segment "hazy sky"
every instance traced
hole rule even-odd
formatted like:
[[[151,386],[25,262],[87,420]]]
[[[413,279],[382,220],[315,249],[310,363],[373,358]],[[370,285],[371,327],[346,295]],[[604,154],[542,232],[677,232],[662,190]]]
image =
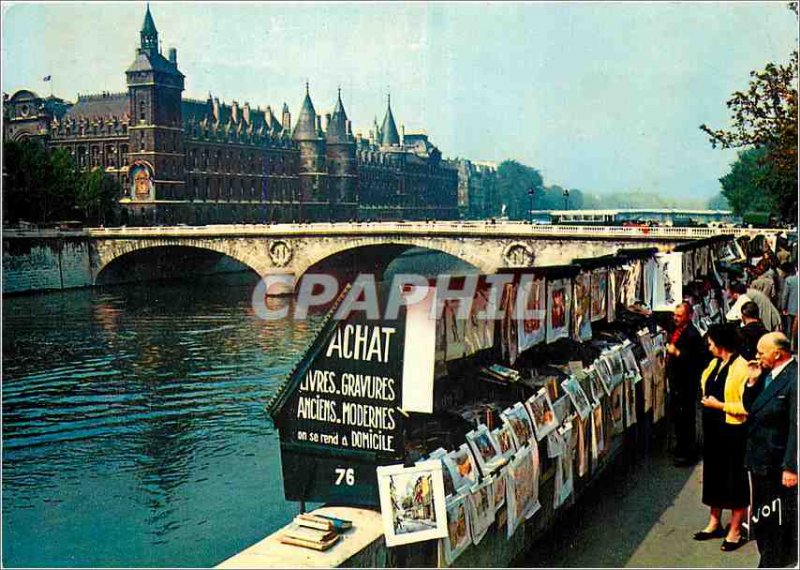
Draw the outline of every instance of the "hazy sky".
[[[151,2],[151,8],[165,51],[177,46],[179,67],[186,76],[185,96],[205,99],[209,92],[223,100],[277,108],[287,101],[296,119],[307,78],[318,114],[332,111],[338,85],[355,131],[368,132],[374,116],[383,120],[387,89],[391,89],[394,118],[409,131],[424,129],[446,156],[499,161],[510,157],[540,169],[546,182],[593,192],[640,190],[684,197],[713,196],[735,153],[712,149],[698,125],[726,126],[729,120],[725,102],[732,92],[747,88],[748,72],[770,61],[786,61],[796,42],[796,20],[785,2],[525,3],[207,3]],[[125,90],[124,70],[132,62],[145,10],[145,2],[102,3],[98,2],[3,3],[2,89],[9,94],[24,87],[49,95],[50,87],[41,77],[52,74],[54,94],[74,101],[78,93]]]

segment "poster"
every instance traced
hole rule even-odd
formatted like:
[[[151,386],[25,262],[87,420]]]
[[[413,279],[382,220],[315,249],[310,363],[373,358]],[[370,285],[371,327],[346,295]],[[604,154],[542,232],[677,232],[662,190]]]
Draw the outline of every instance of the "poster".
[[[574,376],[571,376],[561,383],[562,387],[567,394],[574,407],[581,419],[587,418],[591,412],[591,405],[583,389],[578,381]]]
[[[472,543],[470,532],[470,524],[466,497],[462,494],[448,499],[446,504],[447,518],[447,536],[440,540],[439,545],[440,560],[443,558],[445,566],[450,566]]]
[[[599,459],[605,455],[606,451],[606,442],[604,428],[603,405],[598,405],[593,408],[591,425],[592,437],[592,453],[593,470],[596,469]]]
[[[445,449],[440,447],[429,454],[428,460],[438,460],[442,465],[442,473],[445,492],[445,496],[448,497],[456,494],[456,488],[450,471],[445,464],[445,458],[448,453]]]
[[[602,397],[608,393],[600,377],[601,376],[593,364],[587,370],[587,375],[589,380],[591,396],[594,404],[600,403]]]
[[[633,344],[626,339],[622,345],[621,344],[620,354],[622,358],[624,370],[634,376],[634,382],[641,380],[641,375],[633,349]]]
[[[682,287],[683,283],[682,268],[682,255],[679,251],[671,253],[658,253],[653,263],[655,275],[654,279],[653,300],[652,307],[654,311],[672,311],[683,299]]]
[[[643,411],[646,413],[652,409],[653,401],[653,380],[652,367],[649,358],[645,358],[639,361],[643,385]]]
[[[519,306],[517,312],[518,318],[517,322],[518,350],[522,352],[531,347],[544,341],[546,336],[545,318],[546,314],[546,288],[544,279],[534,279],[530,276],[526,275],[520,283],[517,302]]]
[[[623,408],[624,404],[624,389],[623,382],[613,388],[610,397],[611,411],[612,435],[618,435],[624,432],[624,412]]]
[[[436,287],[425,287],[426,291],[424,298],[416,303],[407,304],[405,341],[403,349],[403,376],[401,409],[407,412],[433,413],[433,395],[436,328],[436,320],[431,318],[431,310],[436,302]],[[407,296],[416,295],[416,287],[407,290],[402,294]]]
[[[516,450],[516,447],[513,440],[510,427],[505,422],[492,431],[493,440],[497,443],[500,453],[504,459],[510,459]]]
[[[456,492],[463,492],[478,481],[478,471],[473,456],[465,442],[458,449],[450,452],[444,457],[443,461],[446,467],[451,474]]]
[[[442,474],[442,464],[438,461],[424,461],[412,467],[405,467],[401,464],[377,467],[377,473],[381,510],[385,539],[388,547],[446,537],[448,535],[446,506]]]
[[[495,515],[494,496],[492,479],[488,478],[474,485],[467,496],[469,508],[469,517],[471,525],[471,532],[473,544],[478,545],[494,521]]]
[[[541,388],[536,394],[530,397],[526,403],[526,407],[530,416],[533,421],[533,427],[537,442],[541,440],[558,426],[558,421],[548,392],[545,388]]]
[[[496,512],[505,504],[506,494],[507,468],[504,466],[496,471],[494,475],[491,477],[493,488],[495,511]]]
[[[515,445],[518,450],[532,438],[534,433],[532,427],[530,418],[522,403],[517,403],[503,411],[500,415],[504,423],[510,428],[510,432]]]
[[[578,461],[577,468],[577,475],[582,478],[586,476],[588,472],[589,460],[589,444],[588,440],[589,432],[589,424],[592,420],[590,411],[586,419],[576,417],[573,421],[573,432],[577,434],[577,451],[576,456]]]
[[[630,427],[636,423],[636,392],[635,383],[632,375],[627,373],[625,379],[623,380],[624,394],[624,423],[625,427]]]
[[[642,263],[642,301],[645,306],[652,308],[653,306],[653,296],[656,277],[656,263],[655,259],[651,257]]]
[[[556,465],[554,496],[554,508],[558,508],[563,505],[572,493],[574,488],[573,469],[573,453],[571,447],[568,446],[566,452],[558,456],[556,460],[557,466]],[[569,423],[559,428],[560,435],[566,442],[570,442],[572,438],[572,424]]]
[[[535,446],[526,446],[517,453],[507,468],[506,496],[507,512],[507,538],[511,538],[521,523],[539,510],[538,489],[539,469],[538,452]]]
[[[681,261],[682,275],[682,284],[687,285],[694,280],[694,259],[692,255],[686,255],[682,257]]]
[[[549,344],[561,338],[565,338],[569,336],[569,331],[571,312],[571,281],[568,279],[559,279],[557,280],[548,280],[546,285],[547,293],[547,324],[546,339]]]
[[[464,343],[465,345],[465,355],[470,355],[482,350],[490,348],[494,345],[494,335],[495,319],[485,318],[480,317],[486,314],[490,311],[489,300],[490,289],[486,283],[479,283],[474,296],[468,321],[466,322]]]
[[[609,323],[616,322],[616,311],[619,298],[619,292],[620,280],[618,276],[621,274],[621,270],[610,268],[607,273],[607,289],[608,293],[607,300],[607,319]]]
[[[449,361],[465,357],[465,338],[466,321],[462,318],[457,318],[459,300],[447,299],[443,301],[443,315],[442,324],[445,330],[446,339],[445,356],[445,360]]]
[[[466,434],[466,440],[471,449],[480,469],[481,473],[485,477],[504,462],[499,446],[494,440],[488,428],[485,424],[481,424],[475,429]]]
[[[518,354],[517,332],[514,319],[516,306],[516,285],[507,282],[504,287],[502,303],[501,342],[502,356],[510,365],[516,361]]]
[[[591,340],[592,336],[591,319],[591,277],[590,273],[581,271],[574,279],[573,295],[573,317],[572,321],[573,325],[572,337],[578,340],[585,341]]]
[[[642,262],[639,260],[632,260],[625,268],[623,275],[623,279],[620,285],[620,302],[626,307],[634,304],[642,299],[642,291],[641,287],[642,273]]]
[[[596,322],[607,318],[608,310],[608,277],[609,273],[606,268],[592,270],[591,277],[591,321]]]

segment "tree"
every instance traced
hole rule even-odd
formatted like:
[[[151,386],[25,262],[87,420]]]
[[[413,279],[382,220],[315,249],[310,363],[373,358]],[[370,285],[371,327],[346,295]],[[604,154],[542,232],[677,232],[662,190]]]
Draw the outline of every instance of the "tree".
[[[121,190],[118,182],[111,177],[104,174],[101,169],[97,168],[91,171],[83,173],[80,180],[76,200],[76,205],[83,213],[83,218],[91,225],[105,224],[107,219],[111,218],[114,214],[117,200]]]
[[[712,129],[704,124],[699,127],[708,134],[713,147],[732,148],[752,148],[764,151],[760,158],[758,184],[751,198],[757,199],[760,192],[768,196],[775,215],[785,221],[796,220],[795,215],[797,207],[797,172],[798,96],[797,88],[798,68],[798,53],[795,49],[787,64],[768,63],[762,71],[753,71],[748,89],[743,92],[738,91],[726,102],[731,114],[732,127],[728,129]],[[789,6],[797,16],[797,2],[792,2]]]
[[[723,190],[722,194],[736,215],[742,215],[749,212],[770,212],[774,210],[775,206],[770,195],[762,190],[771,174],[771,165],[764,160],[767,153],[766,149],[750,149],[739,152],[737,161],[732,164],[730,172],[720,179]]]
[[[499,203],[507,205],[507,214],[510,219],[528,219],[528,211],[531,203],[528,191],[533,188],[535,193],[534,197],[535,201],[534,208],[542,209],[539,199],[543,191],[543,178],[538,170],[513,160],[505,160],[499,166],[497,172],[497,199]]]

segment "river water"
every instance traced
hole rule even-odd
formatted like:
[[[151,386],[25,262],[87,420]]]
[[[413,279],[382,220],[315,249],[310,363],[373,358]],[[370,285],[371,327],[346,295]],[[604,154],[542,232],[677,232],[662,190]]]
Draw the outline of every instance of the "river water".
[[[68,291],[3,299],[3,474],[3,562],[5,566],[172,566],[213,566],[286,524],[298,511],[298,504],[284,501],[278,437],[264,406],[319,327],[320,313],[303,320],[262,321],[251,308],[251,294],[257,278],[250,273],[229,276]],[[420,259],[395,265],[387,274],[420,266]],[[440,260],[427,264],[428,272],[443,266]]]

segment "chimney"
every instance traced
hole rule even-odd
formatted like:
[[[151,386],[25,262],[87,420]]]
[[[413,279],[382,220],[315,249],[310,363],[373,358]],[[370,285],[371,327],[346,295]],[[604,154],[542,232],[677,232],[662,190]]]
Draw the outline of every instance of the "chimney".
[[[318,115],[316,117],[316,130],[318,134],[322,132],[321,125],[321,117],[322,116]]]
[[[329,113],[325,113],[325,118],[324,129],[326,133],[329,130],[331,122],[331,116],[333,116]]]
[[[170,62],[171,63],[176,66],[177,66],[177,49],[173,47],[170,47],[168,51],[168,58]]]
[[[250,116],[250,109],[249,102],[245,102],[243,108],[243,121],[249,125],[251,121]]]
[[[284,103],[282,114],[282,126],[283,130],[287,131],[287,132],[291,130],[291,115],[289,111],[288,107],[286,103]]]
[[[405,133],[405,129],[404,124],[401,124],[400,143],[401,147],[402,146],[404,145]]]

